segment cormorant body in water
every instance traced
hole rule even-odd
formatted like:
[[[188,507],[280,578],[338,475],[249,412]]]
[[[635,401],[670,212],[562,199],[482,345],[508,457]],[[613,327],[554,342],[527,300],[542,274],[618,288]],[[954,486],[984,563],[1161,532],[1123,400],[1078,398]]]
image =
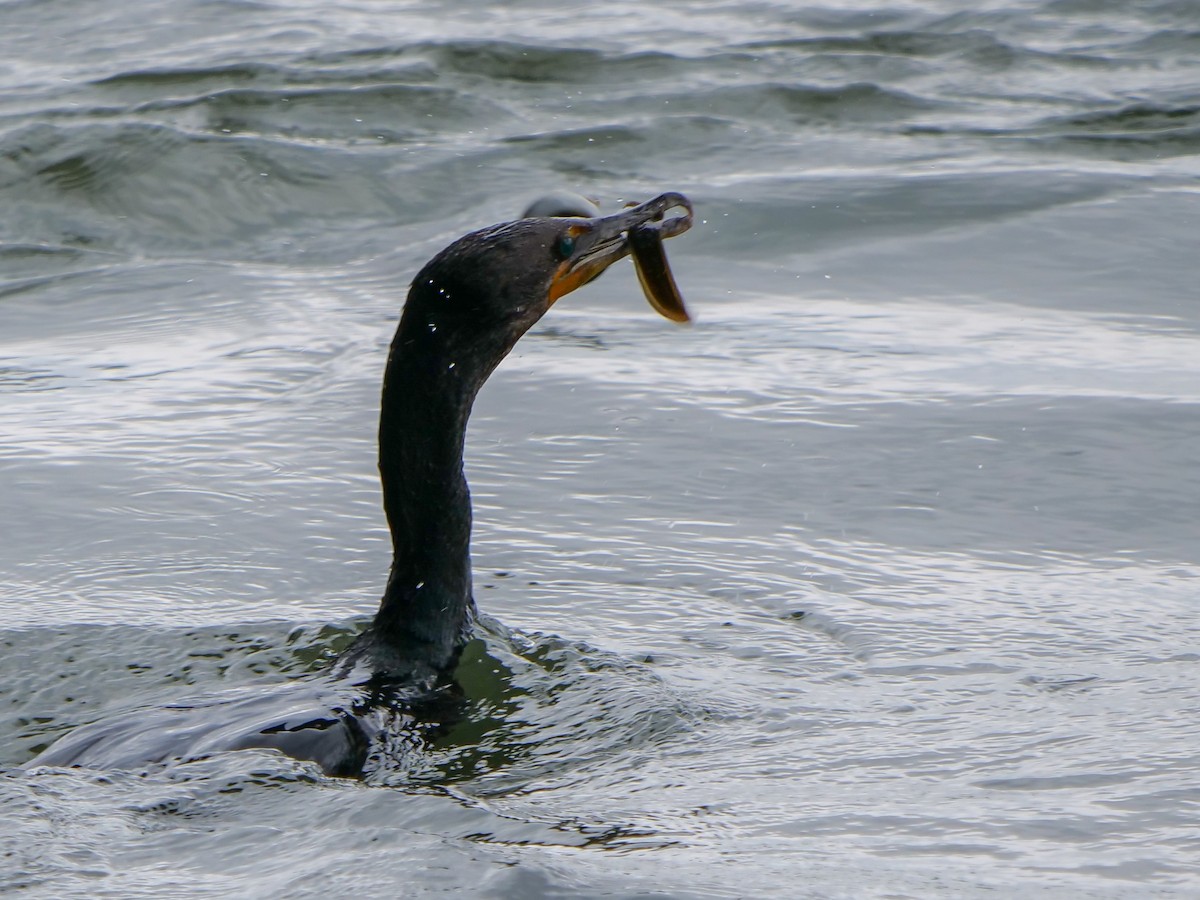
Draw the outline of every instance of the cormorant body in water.
[[[379,435],[379,462],[385,512],[392,539],[393,560],[386,588],[374,620],[327,672],[263,689],[226,691],[195,702],[132,713],[82,727],[67,734],[27,765],[134,768],[175,759],[195,759],[216,751],[263,747],[316,763],[329,775],[360,776],[378,749],[380,734],[397,730],[444,704],[454,694],[452,671],[475,625],[470,559],[471,506],[462,464],[466,425],[478,390],[520,337],[559,299],[632,252],[644,292],[658,311],[680,322],[688,319],[662,252],[662,239],[687,231],[691,224],[691,205],[681,194],[669,193],[605,218],[594,214],[594,205],[574,195],[558,195],[529,210],[535,216],[469,233],[435,256],[414,278],[389,354],[383,383]],[[676,207],[685,214],[664,219]]]

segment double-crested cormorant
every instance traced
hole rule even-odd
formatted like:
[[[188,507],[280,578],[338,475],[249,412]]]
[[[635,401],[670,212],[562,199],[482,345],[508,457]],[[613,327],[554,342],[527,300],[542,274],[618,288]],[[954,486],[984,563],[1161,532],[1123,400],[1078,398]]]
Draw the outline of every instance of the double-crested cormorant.
[[[446,681],[472,631],[475,616],[469,549],[471,506],[463,469],[464,431],[478,390],[520,337],[561,297],[591,280],[615,262],[632,253],[647,297],[668,319],[688,319],[662,252],[662,239],[684,232],[691,226],[691,204],[681,194],[669,193],[611,216],[599,216],[576,195],[554,195],[522,219],[477,231],[457,240],[427,263],[414,279],[389,354],[383,383],[379,440],[379,462],[385,512],[392,539],[393,559],[386,589],[374,620],[326,674],[260,690],[227,692],[195,702],[128,714],[79,728],[65,736],[27,765],[129,768],[174,759],[191,759],[219,750],[268,747],[317,764],[330,775],[361,775],[377,734],[408,715]],[[678,207],[684,214],[663,218]]]
[[[627,236],[630,244],[636,274],[648,301],[664,317],[680,323],[689,322],[690,318],[673,278],[662,247],[662,232],[656,227],[640,226],[629,229]],[[592,218],[601,214],[595,201],[572,192],[559,190],[540,197],[525,210],[522,217],[569,217]]]

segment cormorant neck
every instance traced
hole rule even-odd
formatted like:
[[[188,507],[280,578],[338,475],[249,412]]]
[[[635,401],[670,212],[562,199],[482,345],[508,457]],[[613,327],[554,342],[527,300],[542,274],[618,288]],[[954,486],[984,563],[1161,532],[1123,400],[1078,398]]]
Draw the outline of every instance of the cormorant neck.
[[[474,616],[469,543],[472,517],[469,493],[463,470],[463,450],[468,417],[481,381],[469,360],[455,360],[455,354],[434,325],[406,309],[390,350],[383,386],[379,438],[379,460],[384,506],[392,540],[393,559],[385,594],[367,638],[376,669],[412,671],[448,669],[466,641]]]

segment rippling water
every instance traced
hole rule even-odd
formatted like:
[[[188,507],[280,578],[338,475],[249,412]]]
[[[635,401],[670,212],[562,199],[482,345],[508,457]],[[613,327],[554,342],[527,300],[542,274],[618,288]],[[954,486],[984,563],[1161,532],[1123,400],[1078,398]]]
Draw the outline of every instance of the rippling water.
[[[1200,219],[1200,38],[1193,3],[1036,0],[1017,4],[609,2],[604,5],[218,2],[105,4],[20,0],[0,5],[0,313],[0,888],[37,896],[391,896],[456,891],[482,896],[1193,896],[1197,891],[1200,538],[1200,321],[1195,248]],[[238,752],[147,773],[18,769],[71,726],[180,699],[283,681],[330,659],[374,609],[389,560],[373,459],[379,378],[409,277],[458,234],[514,215],[542,191],[563,187],[596,196],[606,208],[671,189],[689,194],[702,221],[668,248],[697,325],[679,330],[647,310],[627,265],[558,305],[494,376],[477,405],[467,455],[476,508],[476,596],[492,621],[458,672],[471,714],[366,784],[329,778],[265,753]]]

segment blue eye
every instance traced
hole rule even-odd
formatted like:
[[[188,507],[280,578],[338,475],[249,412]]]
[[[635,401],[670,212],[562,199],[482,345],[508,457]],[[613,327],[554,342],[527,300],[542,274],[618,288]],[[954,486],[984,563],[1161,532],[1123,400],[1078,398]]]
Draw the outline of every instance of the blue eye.
[[[569,234],[564,234],[557,240],[556,251],[564,259],[571,256],[574,251],[576,244],[575,238]]]

